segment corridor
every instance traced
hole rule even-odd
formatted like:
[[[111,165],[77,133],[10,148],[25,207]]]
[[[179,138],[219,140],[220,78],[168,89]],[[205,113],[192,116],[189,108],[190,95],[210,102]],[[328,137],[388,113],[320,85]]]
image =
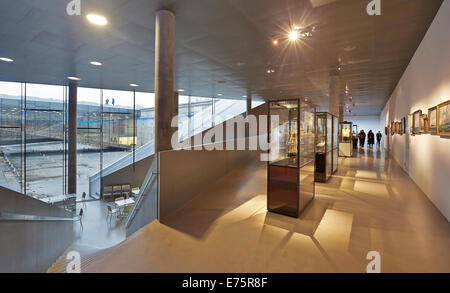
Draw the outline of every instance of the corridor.
[[[381,271],[385,273],[394,272],[441,272],[450,270],[450,224],[445,218],[393,159],[386,158],[384,152],[376,149],[361,150],[352,158],[340,158],[338,171],[328,182],[316,184],[316,197],[298,219],[266,212],[266,164],[259,162],[234,171],[223,178],[213,187],[198,194],[195,199],[160,223],[156,221],[145,227],[117,246],[90,257],[89,263],[82,265],[82,272],[366,272],[368,251],[378,251],[381,256]]]

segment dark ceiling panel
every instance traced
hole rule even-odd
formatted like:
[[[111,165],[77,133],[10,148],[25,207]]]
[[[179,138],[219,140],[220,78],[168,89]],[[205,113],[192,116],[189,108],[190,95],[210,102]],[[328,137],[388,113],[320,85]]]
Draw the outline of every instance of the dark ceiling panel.
[[[216,96],[220,91],[224,98],[240,98],[250,90],[254,96],[266,99],[306,96],[319,105],[327,104],[329,73],[341,59],[343,85],[348,87],[356,105],[352,114],[379,114],[412,57],[443,0],[395,0],[383,1],[382,16],[367,16],[366,10],[367,1],[355,0],[176,0],[82,0],[82,16],[68,16],[65,11],[68,0],[18,0],[12,1],[0,0],[0,55],[14,58],[14,63],[0,63],[0,80],[66,84],[68,75],[81,76],[81,86],[129,90],[128,83],[139,83],[141,91],[154,91],[154,42],[155,10],[166,7],[176,13],[175,54],[175,87],[185,89],[187,94],[202,96]],[[311,38],[299,41],[295,46],[286,41],[287,30],[294,25],[315,26],[317,30]],[[108,26],[101,28],[90,25],[84,18],[88,12],[103,13],[109,20]],[[100,61],[105,65],[99,68],[89,65],[92,60]],[[276,47],[271,45],[272,38],[279,38],[280,44]],[[266,71],[268,67],[275,69],[275,73],[268,75]]]

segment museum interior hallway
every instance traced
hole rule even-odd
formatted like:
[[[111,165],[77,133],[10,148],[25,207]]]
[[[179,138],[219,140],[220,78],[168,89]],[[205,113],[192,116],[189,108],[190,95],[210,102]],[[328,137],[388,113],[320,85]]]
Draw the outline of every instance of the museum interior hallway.
[[[385,157],[384,150],[361,150],[352,158],[340,158],[338,172],[326,183],[316,184],[316,198],[297,219],[266,212],[266,163],[257,162],[230,173],[221,179],[218,184],[202,192],[185,207],[172,214],[162,223],[154,221],[118,245],[90,256],[87,260],[82,262],[82,272],[330,272],[365,272],[367,263],[366,256],[369,251],[378,251],[381,255],[381,272],[435,272],[450,271],[450,224],[394,160]]]

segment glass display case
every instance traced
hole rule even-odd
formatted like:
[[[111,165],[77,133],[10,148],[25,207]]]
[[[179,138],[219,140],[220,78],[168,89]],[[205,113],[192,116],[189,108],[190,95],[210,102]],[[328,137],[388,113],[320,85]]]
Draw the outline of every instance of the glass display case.
[[[336,172],[338,168],[339,140],[339,118],[335,116],[333,116],[333,149],[332,154],[333,158],[332,162],[333,168],[333,173],[335,173]]]
[[[352,138],[352,134],[353,126],[352,122],[341,122],[339,125],[339,156],[344,157],[351,157],[353,153]]]
[[[315,105],[295,99],[270,102],[268,103],[269,123],[269,144],[270,146],[268,168],[268,185],[267,189],[268,195],[267,202],[269,211],[298,218],[301,212],[314,197],[315,193],[314,173],[315,163]]]
[[[336,117],[329,113],[325,112],[316,113],[316,147],[315,162],[316,166],[315,171],[315,182],[326,182],[337,169],[337,154],[338,140],[337,141],[338,131],[337,124],[335,124]],[[336,152],[336,158],[333,157]],[[336,162],[333,162],[334,158]]]

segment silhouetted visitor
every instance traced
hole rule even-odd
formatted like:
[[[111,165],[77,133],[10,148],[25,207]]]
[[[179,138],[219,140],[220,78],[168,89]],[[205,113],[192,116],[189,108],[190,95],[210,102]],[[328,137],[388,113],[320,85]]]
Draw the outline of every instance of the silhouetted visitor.
[[[359,137],[360,147],[363,148],[365,144],[366,135],[364,131],[365,130],[361,130],[358,136]]]
[[[373,132],[371,131],[373,130],[369,130],[368,135],[368,143],[369,147],[373,148],[373,146],[375,142],[375,136]]]
[[[380,147],[381,145],[381,143],[382,135],[380,131],[379,130],[376,136],[377,140],[377,146]]]

